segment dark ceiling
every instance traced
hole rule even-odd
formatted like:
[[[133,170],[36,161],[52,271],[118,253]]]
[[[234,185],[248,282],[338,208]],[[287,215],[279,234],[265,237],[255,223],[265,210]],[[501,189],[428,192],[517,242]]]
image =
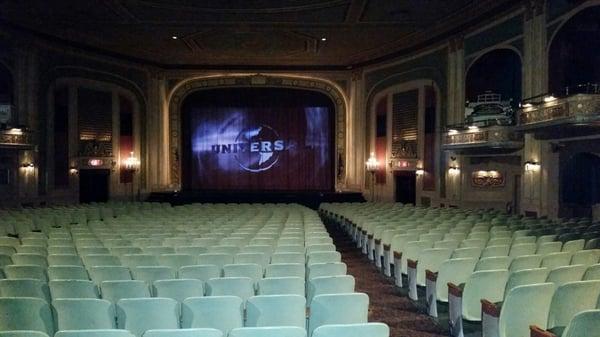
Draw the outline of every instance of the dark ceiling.
[[[23,29],[83,46],[167,66],[221,65],[256,66],[266,65],[283,66],[341,66],[356,65],[433,42],[469,25],[475,19],[482,20],[519,1],[511,0],[235,0],[0,0],[0,20],[10,27]]]

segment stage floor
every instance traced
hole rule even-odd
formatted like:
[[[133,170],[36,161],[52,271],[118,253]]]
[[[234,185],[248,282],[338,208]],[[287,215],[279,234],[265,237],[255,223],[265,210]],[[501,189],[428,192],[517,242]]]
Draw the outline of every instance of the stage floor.
[[[295,203],[307,206],[313,209],[317,209],[322,202],[364,202],[365,200],[360,192],[353,192],[301,191],[298,192],[284,191],[180,191],[178,192],[155,192],[150,195],[147,201],[158,202],[168,202],[174,205],[179,205],[193,203]]]

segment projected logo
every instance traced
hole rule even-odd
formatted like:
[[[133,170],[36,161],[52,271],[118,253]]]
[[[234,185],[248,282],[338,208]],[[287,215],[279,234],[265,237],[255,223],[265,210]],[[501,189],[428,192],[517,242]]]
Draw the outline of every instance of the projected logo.
[[[237,136],[234,143],[228,144],[216,144],[212,145],[212,152],[220,154],[226,154],[233,155],[240,167],[244,170],[251,172],[260,172],[268,170],[276,164],[279,158],[279,153],[285,150],[285,143],[274,129],[266,125],[259,125],[261,126],[244,129]]]

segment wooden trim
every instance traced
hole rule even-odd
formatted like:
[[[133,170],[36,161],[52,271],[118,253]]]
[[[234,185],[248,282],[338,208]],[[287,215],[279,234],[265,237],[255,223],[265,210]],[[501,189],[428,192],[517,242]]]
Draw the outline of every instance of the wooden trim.
[[[367,237],[369,240],[373,239],[373,235],[372,234],[368,234],[370,235],[367,235]],[[366,235],[366,230],[365,233]]]
[[[394,255],[394,259],[396,259],[400,260],[402,257],[402,252],[394,252],[393,255]]]
[[[537,326],[533,325],[531,325],[530,328],[530,337],[558,337],[552,333],[541,328]]]
[[[495,304],[485,299],[482,299],[481,302],[482,308],[482,312],[490,316],[498,318],[500,314],[500,308]]]
[[[390,251],[391,247],[391,245],[389,244],[383,244],[383,247],[384,251]]]
[[[381,239],[375,239],[375,241],[374,241],[376,245],[380,245],[381,243]]]
[[[437,281],[438,273],[430,270],[426,270],[426,279],[430,281],[436,282]]]
[[[411,268],[416,269],[418,264],[418,261],[416,260],[409,259],[408,258],[407,263],[408,268]]]
[[[362,230],[362,234],[365,235],[367,235],[367,231],[366,230]]]
[[[456,297],[462,297],[463,290],[458,286],[450,282],[446,285],[448,286],[448,293]]]

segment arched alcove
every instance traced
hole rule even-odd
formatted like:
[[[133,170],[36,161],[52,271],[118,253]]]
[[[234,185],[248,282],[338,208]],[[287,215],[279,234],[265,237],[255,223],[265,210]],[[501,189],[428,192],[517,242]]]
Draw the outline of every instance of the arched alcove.
[[[548,53],[548,67],[549,91],[557,95],[566,94],[565,88],[569,87],[569,94],[579,91],[574,86],[600,82],[600,56],[598,52],[600,45],[600,6],[593,6],[585,9],[573,16],[559,29],[550,42]]]
[[[14,91],[13,80],[12,75],[10,71],[4,64],[0,63],[0,104],[7,104],[5,103],[12,104],[13,102],[13,95]]]
[[[562,215],[572,216],[591,216],[591,209],[593,205],[600,203],[600,156],[594,153],[585,152],[581,152],[572,155],[565,160],[561,166],[560,175],[560,191],[562,210],[568,212]]]
[[[521,101],[522,95],[522,70],[521,59],[518,53],[511,49],[504,48],[500,49],[495,49],[484,54],[473,61],[467,69],[465,85],[465,92],[466,100],[472,102],[477,102],[477,96],[485,93],[489,91],[497,94],[501,94],[503,100],[512,99],[515,106]]]

